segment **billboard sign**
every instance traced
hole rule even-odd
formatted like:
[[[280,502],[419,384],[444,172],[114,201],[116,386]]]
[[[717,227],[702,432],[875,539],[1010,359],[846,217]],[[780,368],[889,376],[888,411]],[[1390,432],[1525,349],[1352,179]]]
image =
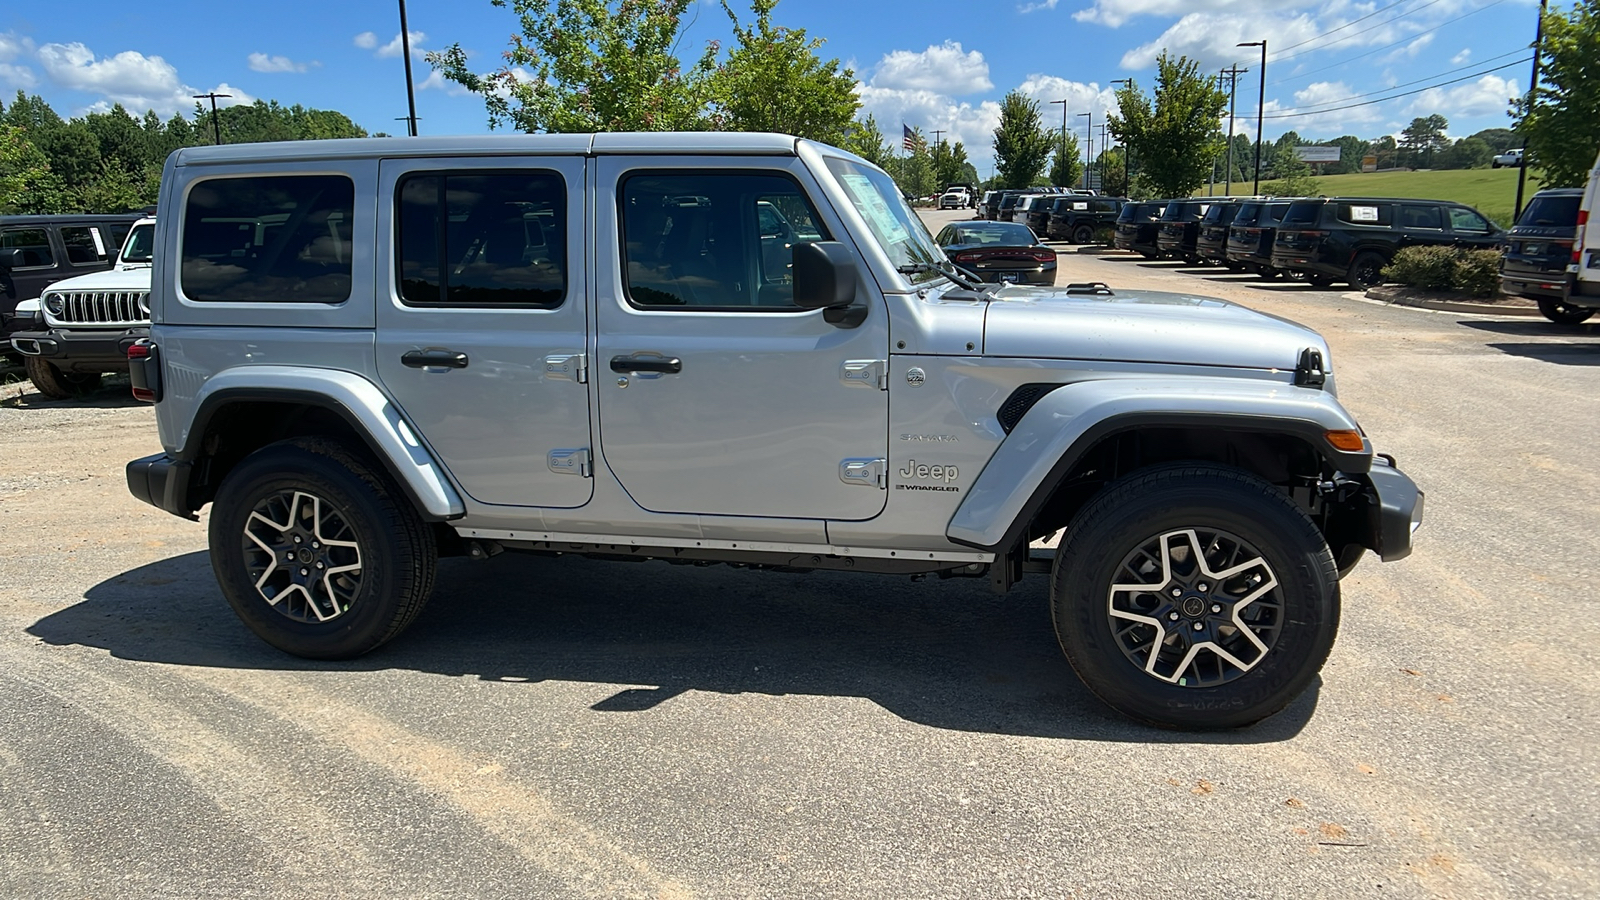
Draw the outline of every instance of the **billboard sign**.
[[[1297,155],[1304,161],[1311,163],[1319,163],[1338,162],[1341,158],[1341,146],[1313,146],[1301,145],[1294,148]]]

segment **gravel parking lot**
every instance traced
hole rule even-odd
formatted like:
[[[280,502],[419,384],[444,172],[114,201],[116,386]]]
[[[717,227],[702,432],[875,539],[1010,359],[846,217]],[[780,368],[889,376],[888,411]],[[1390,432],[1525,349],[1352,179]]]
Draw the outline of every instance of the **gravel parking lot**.
[[[0,387],[0,882],[0,896],[391,897],[1573,897],[1600,893],[1600,701],[1587,683],[1600,669],[1600,474],[1600,329],[1379,306],[1352,295],[1062,245],[1060,279],[1215,295],[1314,326],[1331,341],[1341,400],[1429,495],[1415,556],[1388,566],[1369,558],[1345,582],[1342,633],[1318,685],[1287,711],[1248,731],[1206,735],[1151,731],[1109,714],[1078,684],[1054,643],[1040,577],[999,598],[983,583],[500,556],[486,562],[444,560],[434,602],[400,640],[355,663],[317,664],[279,654],[249,635],[220,598],[205,554],[205,526],[158,513],[127,494],[122,464],[158,449],[152,412],[112,386],[88,403],[51,403],[19,384]],[[967,211],[925,214],[935,229]]]

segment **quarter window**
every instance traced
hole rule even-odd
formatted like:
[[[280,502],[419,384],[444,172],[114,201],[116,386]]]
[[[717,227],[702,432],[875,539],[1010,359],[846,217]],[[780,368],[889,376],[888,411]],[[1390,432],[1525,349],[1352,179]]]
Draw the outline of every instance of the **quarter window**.
[[[1472,209],[1450,208],[1451,227],[1455,232],[1488,233],[1490,228],[1486,220]]]
[[[78,226],[61,227],[60,232],[69,262],[75,265],[86,265],[106,262],[107,257],[106,245],[92,227]]]
[[[185,206],[182,238],[181,283],[184,294],[192,300],[207,302],[303,302],[340,303],[350,298],[354,183],[342,175],[296,175],[214,179],[201,182],[191,189]]]
[[[504,172],[500,173],[424,173],[406,177],[398,186],[398,261],[401,299],[406,305],[535,308],[554,308],[562,305],[567,289],[566,238],[566,185],[561,175],[551,172]]]
[[[747,310],[793,310],[792,248],[796,243],[826,240],[826,232],[799,184],[778,174],[642,173],[626,178],[619,193],[626,293],[635,306]]]
[[[39,268],[52,266],[54,262],[46,230],[40,229],[14,229],[0,232],[0,250],[11,249],[19,249],[23,251],[17,268]]]

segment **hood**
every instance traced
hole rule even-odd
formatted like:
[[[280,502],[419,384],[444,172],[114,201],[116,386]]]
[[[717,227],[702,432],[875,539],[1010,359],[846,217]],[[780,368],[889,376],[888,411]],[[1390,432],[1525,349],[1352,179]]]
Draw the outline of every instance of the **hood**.
[[[71,291],[146,291],[150,289],[152,266],[148,263],[118,264],[111,269],[58,281],[46,288],[44,293]]]
[[[992,294],[983,325],[985,356],[1141,362],[1293,371],[1304,348],[1318,348],[1330,372],[1333,364],[1323,337],[1305,326],[1219,299],[1167,292],[1121,291],[1109,295],[1069,294],[1061,289],[1008,287]]]

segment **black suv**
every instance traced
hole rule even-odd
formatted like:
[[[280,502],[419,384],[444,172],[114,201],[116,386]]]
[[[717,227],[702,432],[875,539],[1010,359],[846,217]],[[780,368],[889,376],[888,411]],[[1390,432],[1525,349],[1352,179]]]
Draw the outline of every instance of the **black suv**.
[[[1470,206],[1448,201],[1384,198],[1318,198],[1293,201],[1279,224],[1272,255],[1272,266],[1305,276],[1311,284],[1321,287],[1342,280],[1360,289],[1382,282],[1382,271],[1398,250],[1406,246],[1451,245],[1469,249],[1497,249],[1506,234]]]
[[[1270,278],[1280,274],[1272,265],[1272,255],[1278,223],[1291,203],[1290,199],[1242,200],[1228,232],[1225,254],[1228,263]]]
[[[1159,218],[1170,201],[1164,200],[1129,202],[1124,205],[1116,220],[1113,246],[1117,249],[1137,252],[1150,259],[1159,258],[1160,252],[1157,243]]]
[[[1170,201],[1161,216],[1156,242],[1161,255],[1185,260],[1194,265],[1200,262],[1196,247],[1200,221],[1212,205],[1218,201],[1210,199],[1179,199]]]
[[[70,215],[0,216],[0,352],[9,352],[11,333],[33,326],[32,319],[17,320],[14,313],[19,302],[40,297],[46,287],[62,279],[109,269],[132,226],[143,214],[133,213],[116,215]]]
[[[1236,264],[1230,264],[1226,257],[1226,246],[1230,227],[1240,209],[1241,202],[1230,198],[1222,198],[1211,204],[1198,224],[1195,245],[1196,256],[1203,261],[1234,268]]]
[[[1541,301],[1541,310],[1546,306],[1544,300],[1562,301],[1566,279],[1566,270],[1571,259],[1580,208],[1584,190],[1580,188],[1541,190],[1534,195],[1513,228],[1508,232],[1501,265],[1502,283],[1505,292],[1525,296]]]
[[[1096,234],[1102,229],[1115,224],[1126,200],[1122,198],[1074,195],[1056,198],[1049,208],[1045,232],[1050,239],[1079,244],[1093,243]]]
[[[1019,200],[1019,205],[1014,209],[1014,221],[1028,226],[1038,237],[1042,238],[1046,237],[1051,208],[1058,198],[1054,196],[1047,195],[1034,198],[1025,208]]]

